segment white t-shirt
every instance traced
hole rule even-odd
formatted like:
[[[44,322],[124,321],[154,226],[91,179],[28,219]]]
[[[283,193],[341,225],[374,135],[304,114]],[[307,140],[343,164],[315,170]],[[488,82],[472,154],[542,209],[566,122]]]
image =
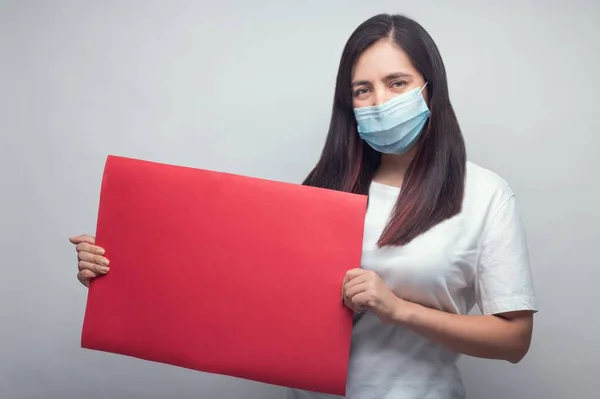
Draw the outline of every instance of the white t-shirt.
[[[429,307],[452,313],[466,314],[477,304],[483,314],[522,310],[537,310],[530,269],[525,235],[515,196],[505,181],[492,172],[468,162],[467,166],[465,194],[461,213],[429,230],[405,246],[379,249],[375,244],[383,230],[401,189],[372,182],[366,219],[362,259],[362,268],[375,270],[397,296]],[[368,311],[356,317],[353,329],[346,398],[355,399],[463,399],[465,392],[456,363],[460,355],[401,326],[382,323],[373,312]],[[286,399],[316,399],[335,397],[288,388],[285,395]]]

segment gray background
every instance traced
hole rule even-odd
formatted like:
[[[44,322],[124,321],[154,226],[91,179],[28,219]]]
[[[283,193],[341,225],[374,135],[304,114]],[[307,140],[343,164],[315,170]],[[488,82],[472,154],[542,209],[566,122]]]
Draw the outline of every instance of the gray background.
[[[298,1],[293,4],[274,1],[0,1],[0,241],[2,268],[0,279],[0,398],[279,398],[280,388],[79,349],[79,338],[87,291],[77,282],[75,254],[67,236],[94,232],[102,166],[108,153],[299,183],[318,158],[328,124],[337,65],[344,42],[358,23],[378,12],[399,12],[417,18],[434,37],[446,62],[452,98],[466,138],[470,159],[499,173],[511,183],[523,208],[541,311],[536,318],[533,346],[527,358],[519,365],[468,358],[460,361],[470,398],[596,398],[600,389],[598,358],[600,354],[598,317],[590,311],[600,298],[597,253],[600,197],[598,160],[600,124],[598,117],[600,33],[595,25],[600,18],[600,5],[592,1],[425,1]]]

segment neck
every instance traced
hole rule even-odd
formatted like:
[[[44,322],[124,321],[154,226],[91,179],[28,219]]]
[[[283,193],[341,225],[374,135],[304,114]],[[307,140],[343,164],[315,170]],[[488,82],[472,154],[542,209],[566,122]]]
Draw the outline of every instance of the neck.
[[[417,148],[416,146],[403,155],[387,154],[382,154],[381,159],[381,163],[373,178],[377,182],[388,185],[397,187],[401,187],[406,173],[417,152]]]

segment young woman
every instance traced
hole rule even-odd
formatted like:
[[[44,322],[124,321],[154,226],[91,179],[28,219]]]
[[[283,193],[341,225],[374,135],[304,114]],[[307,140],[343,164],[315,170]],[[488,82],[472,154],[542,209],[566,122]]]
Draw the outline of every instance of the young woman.
[[[536,306],[524,231],[515,196],[505,181],[493,173],[466,160],[465,147],[460,128],[450,102],[444,65],[435,43],[419,24],[402,16],[378,15],[362,23],[350,37],[343,52],[338,72],[329,132],[321,158],[303,184],[369,195],[361,268],[348,271],[341,285],[341,296],[346,305],[356,312],[348,376],[347,397],[355,399],[464,399],[465,393],[456,363],[460,354],[518,363],[529,349]],[[78,252],[80,281],[87,286],[90,279],[107,272],[108,263],[90,235],[71,238]],[[285,397],[293,399],[326,397],[310,392],[288,389]],[[467,315],[476,303],[483,315]]]

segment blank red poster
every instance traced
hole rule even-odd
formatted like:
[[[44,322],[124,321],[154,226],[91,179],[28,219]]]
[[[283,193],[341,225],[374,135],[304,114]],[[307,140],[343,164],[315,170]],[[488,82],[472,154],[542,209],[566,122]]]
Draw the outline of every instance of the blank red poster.
[[[105,249],[111,268],[110,273],[93,280],[89,290],[82,332],[82,347],[207,372],[283,386],[341,395],[345,392],[353,314],[341,304],[341,280],[348,269],[360,267],[366,196],[211,171],[114,156],[108,156],[102,181],[96,237],[97,244]]]

